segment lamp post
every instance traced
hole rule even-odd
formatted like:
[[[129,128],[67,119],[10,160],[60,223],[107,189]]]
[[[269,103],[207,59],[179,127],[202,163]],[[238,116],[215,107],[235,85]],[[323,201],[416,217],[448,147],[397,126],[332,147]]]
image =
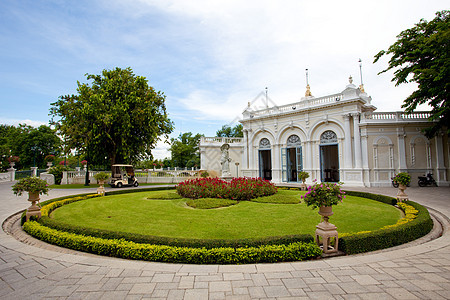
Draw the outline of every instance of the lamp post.
[[[31,149],[34,153],[33,163],[33,167],[36,167],[35,163],[36,155],[37,146],[35,145],[36,146],[32,146]]]

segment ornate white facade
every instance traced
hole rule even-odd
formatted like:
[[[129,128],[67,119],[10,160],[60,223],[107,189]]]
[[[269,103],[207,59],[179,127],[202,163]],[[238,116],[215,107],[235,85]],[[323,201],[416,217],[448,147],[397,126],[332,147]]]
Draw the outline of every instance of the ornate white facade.
[[[417,185],[417,177],[430,172],[440,186],[448,186],[450,151],[448,135],[441,134],[429,141],[420,131],[429,125],[427,112],[416,112],[408,115],[403,112],[375,112],[376,108],[371,103],[371,98],[350,82],[343,92],[319,98],[308,96],[293,104],[254,110],[249,106],[243,113],[244,138],[202,138],[200,142],[201,168],[213,174],[220,174],[220,147],[226,143],[230,145],[230,167],[232,176],[262,177],[277,183],[298,181],[297,174],[300,170],[310,173],[309,183],[313,180],[334,182],[341,181],[348,185],[365,186],[389,186],[394,175],[399,172],[406,171],[412,175],[412,186]]]

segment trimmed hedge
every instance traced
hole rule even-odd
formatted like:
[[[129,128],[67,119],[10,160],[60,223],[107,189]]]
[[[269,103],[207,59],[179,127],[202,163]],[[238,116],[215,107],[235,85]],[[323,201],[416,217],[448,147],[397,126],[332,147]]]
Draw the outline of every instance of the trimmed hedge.
[[[63,232],[54,229],[48,228],[34,221],[29,221],[24,224],[24,230],[31,235],[46,242],[72,249],[101,255],[117,257],[128,259],[136,259],[149,261],[183,263],[204,264],[234,264],[257,263],[268,263],[288,261],[299,261],[318,257],[322,252],[318,246],[314,243],[293,243],[286,245],[265,245],[258,247],[248,247],[234,248],[226,247],[208,249],[202,248],[177,247],[162,245],[139,244],[121,239],[105,239],[96,237],[79,235],[73,233]]]
[[[248,247],[256,247],[264,245],[277,245],[295,243],[299,242],[304,243],[314,242],[314,238],[310,234],[268,237],[255,239],[236,239],[232,240],[214,239],[193,239],[175,238],[137,234],[96,229],[66,224],[59,222],[47,217],[42,217],[39,221],[42,225],[60,231],[88,236],[99,237],[106,239],[122,239],[138,243],[145,244],[164,245],[180,247],[203,248],[209,249],[221,247],[229,247],[233,248]]]
[[[186,239],[150,236],[86,228],[60,223],[44,215],[38,222],[31,221],[24,224],[24,230],[33,236],[46,242],[72,249],[103,255],[132,259],[139,259],[153,261],[204,264],[230,264],[296,261],[317,257],[321,254],[321,250],[313,241],[313,237],[309,235],[296,235],[255,239],[221,240]],[[391,247],[406,243],[426,235],[434,226],[427,210],[417,203],[408,200],[407,204],[413,207],[407,215],[417,214],[416,218],[409,217],[407,223],[401,222],[375,231],[358,233],[340,238],[339,249],[348,254],[353,254],[372,251]],[[88,194],[82,194],[57,198],[46,201],[41,204],[50,204],[49,211],[61,205],[95,196]],[[396,198],[362,192],[346,191],[347,195],[368,198],[388,204],[396,204]],[[136,189],[109,192],[108,194],[123,194],[136,192]],[[172,189],[171,187],[140,189],[138,191],[148,191]]]
[[[369,232],[346,236],[339,238],[339,249],[347,254],[356,254],[388,248],[403,244],[419,238],[429,233],[433,227],[433,223],[426,208],[419,204],[412,201],[408,201],[407,204],[413,207],[417,210],[417,217],[414,219],[406,223],[399,226],[394,226]],[[383,196],[383,202],[391,202],[394,198]]]

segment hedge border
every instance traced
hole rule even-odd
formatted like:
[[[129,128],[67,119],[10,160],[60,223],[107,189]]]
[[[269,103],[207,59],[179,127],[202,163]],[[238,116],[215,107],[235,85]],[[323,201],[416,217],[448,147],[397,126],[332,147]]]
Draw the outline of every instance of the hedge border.
[[[141,244],[121,239],[107,239],[64,232],[46,227],[35,221],[29,221],[24,224],[24,230],[31,235],[43,241],[75,250],[107,256],[129,259],[135,259],[159,262],[185,263],[198,264],[236,264],[259,263],[269,263],[291,261],[300,261],[318,257],[322,252],[318,246],[314,243],[293,243],[286,245],[265,245],[257,247],[247,247],[235,248],[225,247],[208,249],[204,248],[198,248],[180,247],[161,245]]]
[[[317,257],[322,252],[314,242],[305,243],[296,242],[281,244],[275,244],[240,247],[240,243],[234,247],[189,247],[169,245],[138,243],[120,238],[108,239],[92,236],[86,236],[50,228],[36,222],[31,221],[24,224],[24,230],[33,236],[47,242],[76,250],[103,255],[125,258],[165,262],[207,264],[228,264],[274,262],[302,260]],[[406,243],[426,235],[433,228],[433,223],[428,212],[425,207],[412,201],[406,202],[418,211],[417,218],[405,224],[386,229],[381,229],[369,232],[346,236],[340,238],[340,250],[348,254],[362,253],[387,248]],[[347,195],[362,197],[389,204],[395,203],[396,199],[392,197],[364,192],[346,191]],[[148,191],[173,189],[173,187],[134,189],[109,192],[108,195]],[[62,197],[48,200],[42,203],[48,204],[56,201],[89,195],[89,193]],[[50,217],[41,218],[42,223],[51,222]],[[102,231],[98,231],[100,236],[105,233]],[[308,253],[299,253],[304,251]]]
[[[363,253],[393,247],[410,242],[426,235],[433,229],[433,222],[427,209],[418,203],[412,201],[408,201],[405,203],[417,209],[418,213],[416,218],[406,223],[401,225],[369,232],[346,236],[339,238],[339,249],[347,254],[352,254]],[[395,198],[387,196],[367,193],[366,192],[346,191],[346,194],[354,196],[363,197],[390,204],[397,201]]]

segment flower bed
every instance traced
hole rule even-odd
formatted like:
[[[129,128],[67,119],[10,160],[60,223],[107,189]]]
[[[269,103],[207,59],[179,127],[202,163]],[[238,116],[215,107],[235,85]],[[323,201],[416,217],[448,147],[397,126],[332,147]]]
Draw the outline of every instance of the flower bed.
[[[260,178],[235,178],[230,182],[225,181],[218,178],[200,178],[184,181],[177,185],[176,190],[183,197],[192,199],[205,198],[219,198],[235,200],[248,200],[259,197],[272,195],[276,193],[277,189],[275,185],[268,181],[266,181]]]

